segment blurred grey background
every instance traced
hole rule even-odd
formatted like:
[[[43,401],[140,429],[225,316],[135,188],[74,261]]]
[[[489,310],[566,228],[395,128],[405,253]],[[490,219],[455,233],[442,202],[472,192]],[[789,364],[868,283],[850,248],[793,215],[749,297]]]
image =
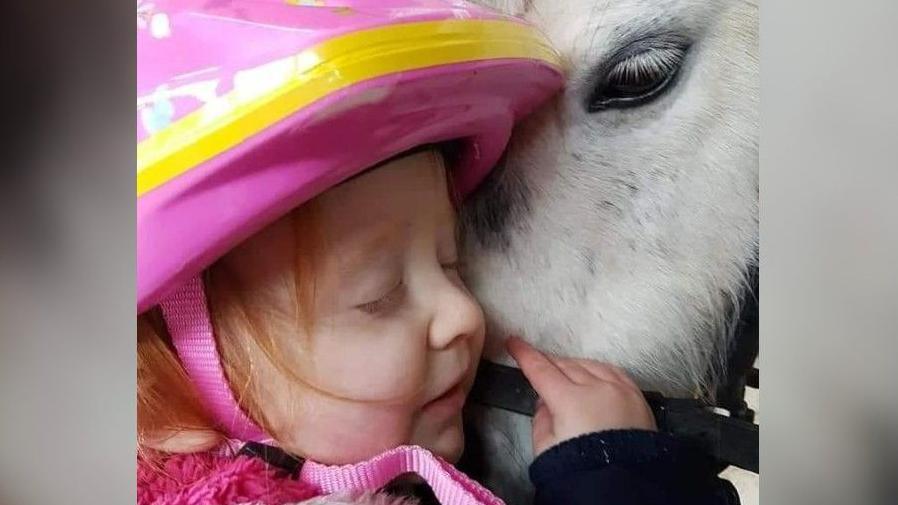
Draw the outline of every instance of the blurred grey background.
[[[765,422],[761,437],[761,504],[882,504],[898,502],[898,400],[896,363],[898,356],[898,175],[898,106],[895,99],[898,4],[890,0],[855,2],[797,0],[762,3],[761,276],[761,337]],[[131,3],[108,0],[44,5],[24,1],[5,6],[0,29],[5,113],[0,130],[0,413],[0,505],[62,503],[119,504],[135,502],[134,357],[134,15]]]
[[[43,4],[32,2],[5,3],[0,21],[2,112],[0,131],[0,403],[0,503],[7,505],[62,503],[135,503],[134,213],[134,44],[133,3],[108,1]]]

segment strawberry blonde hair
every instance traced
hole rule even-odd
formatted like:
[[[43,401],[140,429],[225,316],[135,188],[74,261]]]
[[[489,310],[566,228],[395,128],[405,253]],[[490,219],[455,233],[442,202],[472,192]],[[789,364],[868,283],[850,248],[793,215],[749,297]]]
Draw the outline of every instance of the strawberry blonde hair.
[[[146,455],[164,446],[167,440],[186,432],[200,434],[199,440],[189,451],[209,449],[225,438],[205,411],[193,386],[177,355],[158,305],[137,317],[137,418],[138,454]],[[282,361],[275,342],[266,329],[266,323],[244,294],[245,290],[223,262],[218,261],[204,272],[203,279],[211,319],[224,371],[240,407],[266,432],[272,433],[271,426],[254,400],[251,349],[255,345],[281,372],[289,368]],[[324,246],[313,201],[300,206],[289,215],[294,235],[294,256],[292,278],[295,322],[309,331],[313,323],[315,259],[320,257]]]

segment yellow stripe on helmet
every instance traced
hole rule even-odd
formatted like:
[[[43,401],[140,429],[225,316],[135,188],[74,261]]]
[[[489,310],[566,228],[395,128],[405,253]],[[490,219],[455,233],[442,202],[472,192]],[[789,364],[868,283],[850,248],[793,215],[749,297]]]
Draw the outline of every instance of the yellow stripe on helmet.
[[[342,88],[382,76],[442,65],[494,59],[517,58],[539,60],[556,67],[561,67],[559,56],[539,33],[527,25],[505,20],[466,20],[460,19],[397,24],[351,33],[322,42],[295,55],[268,63],[243,74],[250,86],[237,85],[241,75],[235,75],[235,88],[169,125],[137,145],[137,197],[141,196],[215,156],[228,150],[296,111]]]

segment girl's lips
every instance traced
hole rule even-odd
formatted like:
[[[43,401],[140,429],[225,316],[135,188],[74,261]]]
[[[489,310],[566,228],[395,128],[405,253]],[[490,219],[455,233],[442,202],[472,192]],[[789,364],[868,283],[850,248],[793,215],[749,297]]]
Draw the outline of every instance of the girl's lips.
[[[461,381],[438,397],[423,406],[420,411],[430,413],[455,413],[461,410],[464,404],[466,397],[464,386],[464,381]]]

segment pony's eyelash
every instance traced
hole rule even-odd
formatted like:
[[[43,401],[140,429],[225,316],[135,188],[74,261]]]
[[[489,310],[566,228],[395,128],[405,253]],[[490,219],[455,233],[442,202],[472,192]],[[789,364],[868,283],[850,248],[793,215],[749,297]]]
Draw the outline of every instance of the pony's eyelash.
[[[639,53],[626,58],[614,66],[608,74],[608,82],[616,82],[620,84],[633,84],[667,75],[678,68],[684,56],[684,50],[680,47],[672,45]]]

